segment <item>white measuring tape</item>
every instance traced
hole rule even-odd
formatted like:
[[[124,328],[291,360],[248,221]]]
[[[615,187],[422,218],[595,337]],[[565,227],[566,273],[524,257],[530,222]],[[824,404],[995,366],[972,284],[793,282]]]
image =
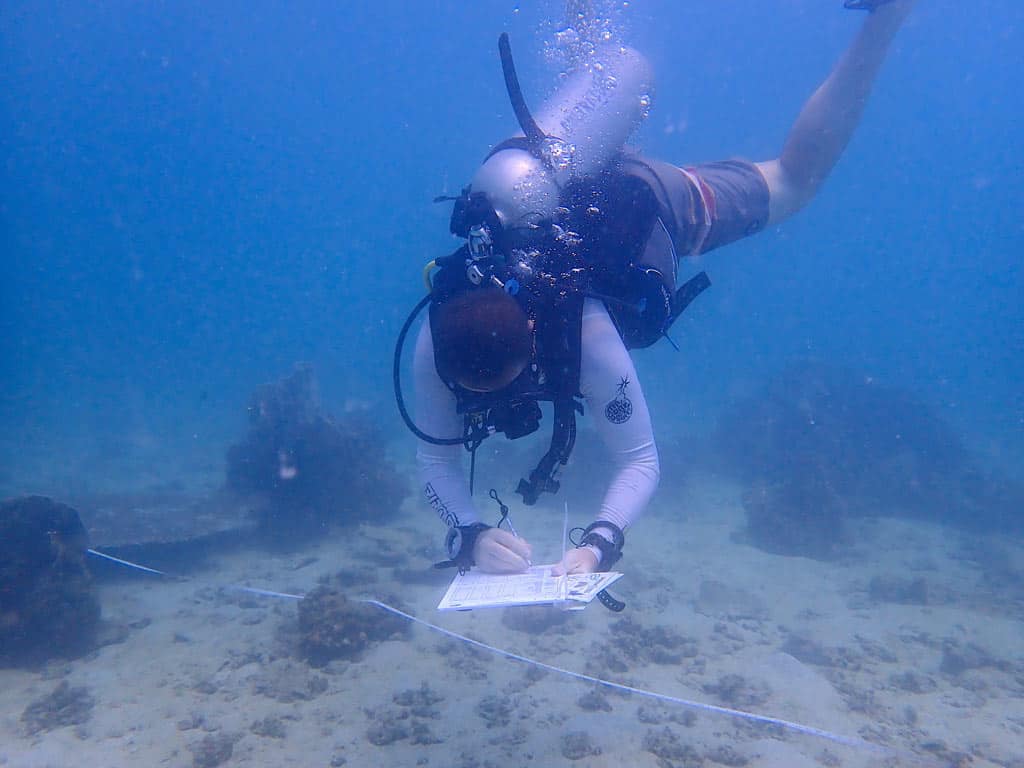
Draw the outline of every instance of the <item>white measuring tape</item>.
[[[786,720],[680,698],[609,681],[549,664],[501,649],[443,628],[374,599],[361,599],[360,601],[377,607],[449,637],[513,660],[520,661],[542,669],[609,688],[690,708],[729,716],[763,724],[776,725],[795,732],[827,739],[844,745],[888,752],[887,749],[855,737],[849,737]]]
[[[896,750],[872,743],[860,738],[847,736],[822,729],[783,719],[681,698],[617,683],[549,664],[490,645],[444,628],[372,598],[361,598],[357,601],[376,607],[445,636],[509,659],[522,662],[547,671],[612,689],[692,709],[726,716],[760,724],[777,726],[787,730],[892,757],[909,757],[920,764],[922,758],[902,754]],[[306,596],[237,585],[226,585],[230,588],[267,597],[301,600]],[[164,572],[89,549],[89,553],[125,566],[149,573],[176,578]]]

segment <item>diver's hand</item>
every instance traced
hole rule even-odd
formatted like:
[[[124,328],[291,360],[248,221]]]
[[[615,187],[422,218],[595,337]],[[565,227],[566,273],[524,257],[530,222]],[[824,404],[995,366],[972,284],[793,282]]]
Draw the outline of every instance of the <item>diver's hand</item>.
[[[561,562],[552,568],[551,575],[558,576],[568,574],[583,574],[595,572],[599,564],[599,557],[594,548],[587,546],[570,549],[566,552]]]
[[[473,556],[475,566],[485,573],[524,573],[531,565],[532,549],[527,541],[499,528],[489,528],[479,534],[474,545]]]

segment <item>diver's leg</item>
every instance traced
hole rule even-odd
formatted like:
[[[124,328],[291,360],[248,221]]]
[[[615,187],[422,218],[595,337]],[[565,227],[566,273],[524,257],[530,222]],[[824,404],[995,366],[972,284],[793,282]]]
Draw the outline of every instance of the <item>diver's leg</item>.
[[[768,184],[770,195],[769,223],[775,223],[794,213],[812,198],[843,152],[859,121],[874,81],[894,36],[915,4],[917,0],[894,0],[878,7],[867,15],[856,38],[840,59],[831,73],[806,103],[789,133],[781,154],[778,158],[757,164]]]

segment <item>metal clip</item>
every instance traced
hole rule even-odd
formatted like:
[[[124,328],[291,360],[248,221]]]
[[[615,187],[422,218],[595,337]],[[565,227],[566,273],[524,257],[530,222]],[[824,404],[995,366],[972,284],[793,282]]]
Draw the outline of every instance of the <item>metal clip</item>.
[[[481,225],[475,225],[470,229],[467,237],[469,250],[474,259],[488,258],[491,254],[491,249],[492,241],[489,232],[485,226]]]

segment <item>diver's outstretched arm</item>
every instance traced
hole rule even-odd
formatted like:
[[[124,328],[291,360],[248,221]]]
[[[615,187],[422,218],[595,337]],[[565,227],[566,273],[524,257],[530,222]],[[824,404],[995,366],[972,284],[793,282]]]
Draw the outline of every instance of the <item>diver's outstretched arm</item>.
[[[793,214],[812,198],[843,152],[859,121],[874,81],[893,38],[917,0],[894,0],[877,6],[865,19],[862,28],[828,77],[806,103],[790,131],[779,158],[757,164],[768,184],[770,196],[769,223],[775,223]]]

